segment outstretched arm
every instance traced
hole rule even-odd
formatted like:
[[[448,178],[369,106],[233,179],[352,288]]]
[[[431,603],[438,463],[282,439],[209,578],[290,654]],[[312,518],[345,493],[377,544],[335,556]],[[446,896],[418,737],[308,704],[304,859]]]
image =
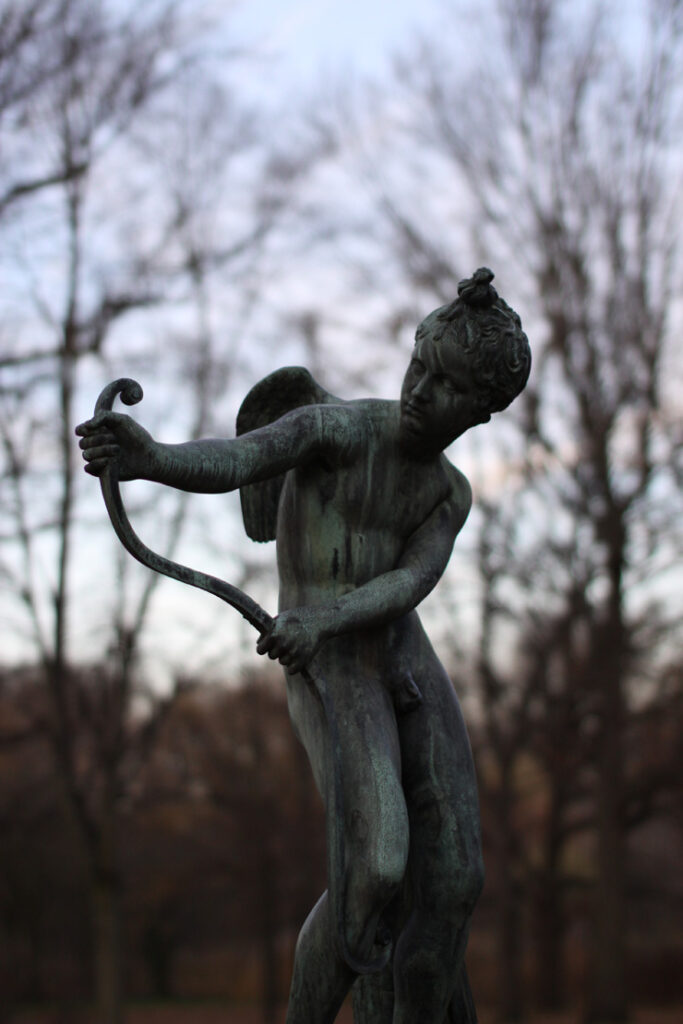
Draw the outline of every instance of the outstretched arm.
[[[146,479],[189,491],[208,493],[224,492],[280,474],[313,458],[328,448],[335,435],[329,424],[323,428],[323,410],[318,406],[307,406],[292,411],[274,423],[234,439],[209,439],[179,444],[164,444],[157,441],[131,417],[113,412],[103,412],[76,428],[88,473],[99,477],[108,464],[115,464],[120,480]],[[332,410],[325,410],[327,419]]]
[[[467,517],[471,504],[469,485],[462,476],[462,483],[455,493],[440,503],[418,529],[411,535],[395,568],[371,580],[327,605],[290,609],[278,615],[271,630],[258,640],[257,651],[279,660],[292,671],[298,671],[307,664],[324,641],[353,630],[377,626],[394,620],[414,609],[434,587],[445,570],[456,537]]]
[[[418,529],[410,536],[395,569],[379,576],[334,601],[330,607],[330,615],[333,625],[330,635],[337,635],[359,628],[370,627],[391,621],[414,609],[431,591],[443,574],[451,554],[455,539],[465,520],[469,507],[463,509],[462,504],[455,497],[449,497],[438,505]]]

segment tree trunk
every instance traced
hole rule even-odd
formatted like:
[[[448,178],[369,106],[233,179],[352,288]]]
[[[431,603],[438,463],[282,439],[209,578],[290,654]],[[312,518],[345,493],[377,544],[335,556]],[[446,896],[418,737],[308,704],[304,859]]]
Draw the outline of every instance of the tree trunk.
[[[560,902],[560,895],[557,877],[551,869],[545,869],[539,881],[535,908],[536,922],[537,999],[541,1010],[553,1012],[561,1009],[564,1004],[564,997],[562,981],[562,951],[563,923]]]
[[[625,848],[622,807],[623,797],[623,760],[622,741],[624,716],[622,678],[626,639],[623,621],[621,578],[623,545],[620,524],[615,524],[611,532],[610,582],[611,588],[607,622],[604,630],[598,632],[598,649],[595,653],[596,679],[600,694],[602,715],[598,769],[597,815],[598,873],[594,903],[592,966],[586,1018],[595,1023],[624,1021],[627,1016],[625,926]]]
[[[172,962],[174,946],[173,938],[168,933],[162,920],[155,920],[145,929],[142,946],[146,966],[152,985],[152,991],[155,997],[162,1000],[168,999],[171,995]]]
[[[499,975],[500,979],[499,1006],[499,1018],[505,1022],[516,1022],[522,1020],[521,951],[522,946],[519,884],[516,875],[516,855],[514,835],[511,819],[513,796],[511,780],[512,771],[509,765],[504,763],[498,802],[498,824],[501,839],[499,931]]]
[[[592,967],[587,1017],[590,1022],[623,1022],[627,1015],[626,1000],[624,874],[624,841],[621,817],[621,732],[619,719],[615,714],[618,696],[606,693],[605,708],[606,721],[603,731],[599,762],[598,801],[598,874],[594,899]],[[614,681],[604,684],[612,690],[615,686]]]
[[[563,948],[564,926],[562,899],[562,881],[560,877],[560,858],[562,847],[561,818],[564,798],[561,780],[551,782],[551,801],[546,824],[544,863],[538,877],[535,906],[536,926],[536,962],[538,967],[537,992],[539,1007],[547,1011],[557,1011],[564,1006],[563,972]]]
[[[520,948],[521,928],[518,887],[512,876],[511,865],[506,865],[503,870],[505,878],[502,882],[500,932],[500,976],[501,982],[499,1002],[499,1016],[503,1022],[518,1022],[523,1018],[521,991],[521,952]]]
[[[262,985],[262,1017],[264,1024],[276,1024],[278,1017],[278,999],[279,995],[277,946],[276,942],[277,922],[277,887],[276,866],[273,858],[265,851],[261,863],[261,939]]]
[[[92,885],[92,907],[94,938],[93,958],[94,964],[95,1001],[98,1024],[124,1024],[123,996],[121,916],[121,888],[117,873],[112,871],[96,869]]]

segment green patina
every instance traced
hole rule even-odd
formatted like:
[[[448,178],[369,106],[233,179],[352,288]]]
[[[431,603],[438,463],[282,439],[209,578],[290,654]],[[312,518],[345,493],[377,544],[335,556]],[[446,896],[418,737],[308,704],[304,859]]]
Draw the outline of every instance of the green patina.
[[[274,619],[248,605],[246,612],[227,583],[147,559],[149,565],[237,604],[261,634],[256,649],[284,665],[292,724],[304,744],[326,808],[329,855],[328,889],[310,913],[298,941],[287,1024],[330,1024],[352,984],[357,1024],[409,1024],[476,1019],[463,962],[470,917],[482,883],[478,800],[469,742],[455,692],[421,625],[415,609],[441,577],[472,503],[468,481],[442,454],[452,441],[508,404],[525,385],[530,365],[529,347],[517,316],[492,288],[490,271],[482,269],[460,286],[458,299],[433,313],[421,324],[399,401],[361,400],[346,402],[327,393],[303,368],[289,367],[270,375],[250,392],[239,411],[237,438],[169,445],[158,443],[136,422],[101,405],[95,417],[78,428],[88,473],[125,480],[141,477],[190,491],[219,492],[240,488],[246,530],[254,540],[276,539],[281,609]],[[114,519],[124,514],[115,494],[106,498]]]

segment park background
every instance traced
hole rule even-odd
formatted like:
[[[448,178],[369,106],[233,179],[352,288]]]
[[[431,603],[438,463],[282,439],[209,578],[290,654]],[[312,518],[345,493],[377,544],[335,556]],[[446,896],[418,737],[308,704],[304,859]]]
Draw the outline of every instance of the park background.
[[[95,482],[83,474],[73,426],[89,416],[102,385],[121,375],[139,378],[147,394],[133,414],[162,441],[233,434],[237,407],[250,386],[277,366],[302,363],[334,394],[397,396],[416,324],[479,265],[491,265],[501,292],[522,316],[535,355],[531,382],[514,406],[454,445],[450,454],[474,484],[475,504],[442,583],[424,604],[424,618],[464,705],[479,773],[488,882],[475,917],[468,960],[474,993],[485,1021],[676,1019],[683,1003],[681,552],[681,296],[683,4],[674,0],[502,0],[383,3],[229,3],[177,0],[0,0],[0,1021],[156,1021],[164,1008],[185,1008],[183,1020],[281,1020],[297,929],[326,882],[321,811],[302,752],[289,729],[280,676],[254,654],[254,634],[219,602],[143,571],[117,546]],[[276,605],[273,550],[245,540],[237,496],[189,496],[135,483],[123,493],[138,532],[155,550],[243,586],[272,611]]]

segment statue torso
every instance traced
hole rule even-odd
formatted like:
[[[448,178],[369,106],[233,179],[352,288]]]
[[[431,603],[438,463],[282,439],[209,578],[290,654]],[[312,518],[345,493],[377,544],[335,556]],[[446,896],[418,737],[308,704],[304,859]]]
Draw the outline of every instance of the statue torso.
[[[288,473],[282,493],[278,515],[277,544],[281,608],[326,602],[396,567],[407,539],[451,490],[454,471],[443,456],[423,462],[403,451],[398,441],[398,403],[375,400],[364,400],[341,408],[338,423],[332,413],[330,453]]]

